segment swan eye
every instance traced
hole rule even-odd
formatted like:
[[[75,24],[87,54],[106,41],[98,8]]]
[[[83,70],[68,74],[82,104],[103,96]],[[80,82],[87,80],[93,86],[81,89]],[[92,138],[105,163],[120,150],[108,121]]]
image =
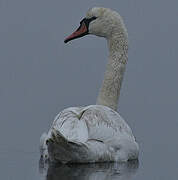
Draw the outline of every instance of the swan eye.
[[[90,22],[98,18],[95,16],[92,17],[87,20],[90,20]]]
[[[88,24],[92,21],[98,18],[94,16],[90,18],[86,18],[82,19],[83,20],[79,23],[82,24],[84,22],[86,22]]]
[[[88,24],[98,18],[94,16],[90,18],[86,18],[86,20],[88,23]]]
[[[90,22],[98,18],[94,16],[90,18],[86,18],[82,19],[82,21],[80,21],[80,25],[82,25],[83,22],[84,22],[87,28],[88,29]],[[77,30],[79,30],[81,28],[79,27]]]

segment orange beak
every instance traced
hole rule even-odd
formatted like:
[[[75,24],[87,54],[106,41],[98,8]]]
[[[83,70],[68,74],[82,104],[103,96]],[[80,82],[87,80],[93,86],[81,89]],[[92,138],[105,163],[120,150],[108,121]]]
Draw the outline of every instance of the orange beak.
[[[88,34],[88,29],[84,21],[82,21],[78,29],[69,36],[64,40],[64,43],[66,43],[74,39],[79,38]]]

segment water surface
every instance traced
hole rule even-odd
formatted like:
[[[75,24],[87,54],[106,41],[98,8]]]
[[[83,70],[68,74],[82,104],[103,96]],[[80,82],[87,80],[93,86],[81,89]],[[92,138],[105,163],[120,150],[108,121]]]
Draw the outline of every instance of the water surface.
[[[106,180],[110,179],[113,180],[119,179],[117,180],[127,180],[132,179],[132,178],[136,172],[138,167],[138,163],[139,162],[135,161],[134,162],[124,163],[121,164],[117,163],[105,163],[91,164],[71,165],[60,165],[50,166],[47,171],[46,179],[49,180],[55,180],[59,179],[66,180]]]

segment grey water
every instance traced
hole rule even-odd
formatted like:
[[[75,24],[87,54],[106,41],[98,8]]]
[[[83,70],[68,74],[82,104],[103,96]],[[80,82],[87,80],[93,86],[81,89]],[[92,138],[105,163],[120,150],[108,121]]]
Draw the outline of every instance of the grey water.
[[[178,0],[153,0],[145,1],[141,0],[107,1],[59,0],[0,0],[0,179],[15,180],[22,180],[84,179],[96,180],[100,179],[145,180],[151,179],[158,180],[176,180],[178,176],[178,159],[177,155],[178,149],[178,85],[177,81],[178,73],[178,20]],[[106,43],[104,39],[92,36],[82,38],[65,45],[63,42],[64,38],[77,28],[86,11],[92,6],[101,6],[113,8],[121,14],[128,30],[129,38],[129,58],[121,91],[118,111],[131,127],[140,147],[139,161],[119,164],[107,163],[103,164],[67,165],[48,165],[40,161],[39,146],[39,139],[42,133],[48,130],[57,113],[67,107],[95,104],[96,98],[102,81],[108,54]]]
[[[74,179],[79,180],[86,180],[90,179],[94,180],[113,179],[127,179],[133,177],[137,170],[138,166],[138,161],[131,161],[133,162],[119,164],[117,163],[114,164],[112,163],[85,164],[75,165],[66,165],[50,166],[47,171],[46,175],[46,179],[49,180],[58,180],[56,179],[70,180]]]

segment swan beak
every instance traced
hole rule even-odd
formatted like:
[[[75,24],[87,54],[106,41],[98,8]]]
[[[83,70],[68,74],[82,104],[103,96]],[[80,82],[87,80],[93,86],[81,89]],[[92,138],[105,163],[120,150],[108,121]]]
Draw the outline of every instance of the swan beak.
[[[66,43],[74,39],[82,37],[88,34],[88,30],[87,25],[86,25],[84,20],[82,20],[78,29],[69,36],[64,40],[64,43]]]

